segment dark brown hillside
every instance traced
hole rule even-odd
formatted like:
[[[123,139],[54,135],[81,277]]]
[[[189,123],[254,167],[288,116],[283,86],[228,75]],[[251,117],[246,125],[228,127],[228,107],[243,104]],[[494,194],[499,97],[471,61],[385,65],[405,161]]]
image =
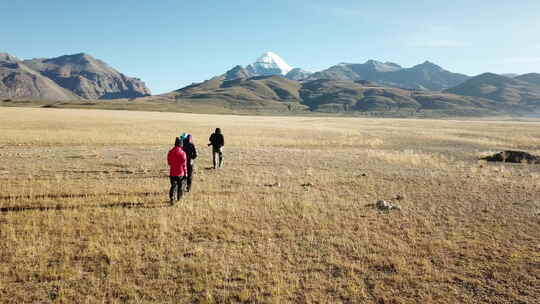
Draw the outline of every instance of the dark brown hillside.
[[[176,99],[206,102],[234,104],[237,108],[243,106],[249,107],[255,104],[263,105],[269,102],[290,102],[313,111],[324,112],[366,112],[403,111],[410,113],[427,110],[466,114],[471,113],[479,114],[490,113],[497,110],[496,103],[487,99],[462,96],[447,93],[429,92],[418,90],[409,90],[383,86],[367,81],[356,81],[320,79],[300,82],[287,79],[281,76],[274,75],[248,78],[239,78],[227,81],[224,76],[216,77],[204,82],[186,87],[174,92]]]
[[[540,86],[532,82],[527,82],[522,80],[528,78],[528,76],[522,77],[511,78],[491,73],[485,73],[474,77],[455,87],[446,91],[446,92],[460,95],[490,99],[508,105],[530,105],[532,106],[540,104]]]
[[[538,85],[540,86],[540,74],[536,73],[530,73],[521,75],[515,77],[515,79],[533,84]]]
[[[300,82],[289,80],[280,76],[264,76],[249,78],[239,78],[232,80],[225,80],[224,76],[214,78],[199,84],[189,86],[176,91],[178,94],[178,98],[213,99],[234,100],[242,102],[261,101],[300,102],[299,94]]]

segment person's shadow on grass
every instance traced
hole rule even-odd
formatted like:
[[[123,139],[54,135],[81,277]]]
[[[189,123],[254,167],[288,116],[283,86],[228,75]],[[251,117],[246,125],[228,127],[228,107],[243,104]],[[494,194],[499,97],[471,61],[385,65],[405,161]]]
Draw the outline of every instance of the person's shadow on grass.
[[[131,208],[152,209],[169,207],[168,203],[163,202],[153,203],[145,203],[123,202],[116,202],[118,203],[113,203],[98,205],[78,205],[74,206],[64,205],[38,206],[24,206],[0,207],[0,213],[10,213],[30,211],[54,211],[73,210],[82,209],[105,208]]]

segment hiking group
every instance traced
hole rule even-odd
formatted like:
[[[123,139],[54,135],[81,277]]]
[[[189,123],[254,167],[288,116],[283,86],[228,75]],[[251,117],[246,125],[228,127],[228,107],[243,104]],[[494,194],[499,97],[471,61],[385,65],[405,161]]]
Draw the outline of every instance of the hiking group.
[[[169,193],[169,198],[172,206],[176,200],[180,200],[185,192],[190,192],[192,184],[195,165],[195,160],[197,157],[197,151],[191,134],[184,133],[179,137],[175,137],[174,147],[167,153],[167,161],[170,168],[169,175],[171,185]],[[216,128],[215,132],[211,134],[208,146],[212,146],[213,164],[213,169],[221,168],[223,164],[223,154],[222,149],[224,145],[224,138],[221,132],[220,128]]]

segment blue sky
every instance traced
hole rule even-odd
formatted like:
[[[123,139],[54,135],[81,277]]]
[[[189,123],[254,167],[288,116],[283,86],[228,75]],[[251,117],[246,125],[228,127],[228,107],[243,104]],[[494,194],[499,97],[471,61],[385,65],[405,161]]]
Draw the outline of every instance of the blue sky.
[[[80,1],[72,0],[5,0],[0,5],[0,52],[7,52],[20,58],[49,57],[84,52],[104,61],[127,75],[142,78],[155,94],[171,91],[194,82],[198,82],[224,72],[237,64],[247,65],[266,51],[274,51],[292,66],[314,71],[322,70],[340,62],[364,62],[369,59],[395,62],[407,67],[429,60],[451,71],[474,75],[484,72],[509,73],[540,72],[540,0],[509,1],[497,0],[471,0],[439,1],[434,0],[376,1],[268,0],[201,1],[159,0],[149,1],[107,0]]]

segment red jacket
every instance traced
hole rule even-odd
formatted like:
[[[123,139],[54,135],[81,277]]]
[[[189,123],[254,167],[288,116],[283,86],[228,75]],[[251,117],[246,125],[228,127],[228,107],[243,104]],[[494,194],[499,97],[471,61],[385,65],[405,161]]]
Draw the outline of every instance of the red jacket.
[[[170,167],[170,176],[187,176],[187,158],[185,153],[181,147],[174,146],[168,153],[167,159]]]

